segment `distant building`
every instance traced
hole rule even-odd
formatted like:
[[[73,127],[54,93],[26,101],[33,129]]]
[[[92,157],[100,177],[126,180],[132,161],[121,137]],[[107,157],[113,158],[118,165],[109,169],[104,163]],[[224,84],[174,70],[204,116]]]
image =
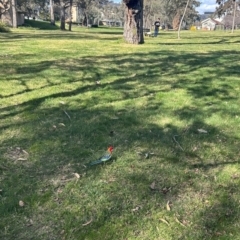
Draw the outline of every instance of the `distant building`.
[[[203,30],[216,30],[217,26],[224,26],[224,24],[219,21],[216,20],[212,18],[208,18],[202,21],[201,22],[201,26]]]

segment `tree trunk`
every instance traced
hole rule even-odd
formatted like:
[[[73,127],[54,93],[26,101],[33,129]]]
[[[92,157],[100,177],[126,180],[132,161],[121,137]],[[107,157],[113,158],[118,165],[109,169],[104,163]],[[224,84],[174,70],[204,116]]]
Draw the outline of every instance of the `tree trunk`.
[[[17,15],[16,4],[16,0],[11,0],[11,3],[12,7],[11,5],[12,9],[12,26],[13,28],[17,28]]]
[[[181,16],[178,10],[172,21],[172,25],[174,30],[178,30],[180,24]]]
[[[11,5],[10,1],[7,1],[3,2],[5,1],[0,1],[0,22],[2,18],[2,15],[9,11],[9,10],[11,6]]]
[[[60,9],[61,7],[60,14],[60,18],[61,24],[60,29],[62,30],[66,30],[65,25],[65,4],[63,0],[61,0],[60,3]]]
[[[234,6],[233,15],[232,30],[231,33],[235,32],[234,31],[235,25],[236,14],[237,4],[237,0],[235,0]]]
[[[124,33],[124,39],[129,43],[136,44],[140,44],[144,43],[143,30],[143,0],[122,0],[125,4],[125,14]]]
[[[70,0],[69,5],[70,3],[69,8],[69,31],[71,31],[72,23],[72,10],[73,0]]]
[[[50,15],[51,23],[50,21],[51,25],[55,25],[54,10],[54,0],[50,0]]]
[[[89,27],[88,26],[88,16],[86,11],[84,11],[83,15],[84,13],[83,26]]]
[[[180,39],[180,32],[182,24],[184,18],[189,4],[190,0],[188,0],[185,7],[184,12],[179,25],[178,32],[178,39]]]

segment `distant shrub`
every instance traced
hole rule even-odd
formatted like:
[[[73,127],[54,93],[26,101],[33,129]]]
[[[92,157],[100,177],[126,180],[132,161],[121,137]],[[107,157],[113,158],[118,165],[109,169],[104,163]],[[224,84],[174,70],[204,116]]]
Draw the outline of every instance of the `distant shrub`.
[[[8,27],[6,23],[0,21],[0,32],[10,32],[10,28]]]
[[[197,27],[195,26],[191,26],[190,29],[192,31],[196,31],[197,29]]]

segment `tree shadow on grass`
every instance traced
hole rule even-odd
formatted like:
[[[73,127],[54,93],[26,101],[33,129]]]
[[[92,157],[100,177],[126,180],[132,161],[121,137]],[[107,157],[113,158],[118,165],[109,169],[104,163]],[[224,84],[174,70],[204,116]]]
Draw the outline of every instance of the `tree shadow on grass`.
[[[30,38],[37,39],[50,39],[55,40],[53,39],[64,40],[71,40],[86,39],[86,37],[89,41],[93,40],[104,41],[117,41],[116,37],[118,36],[122,38],[122,33],[116,32],[101,32],[99,35],[99,32],[85,31],[87,32],[80,32],[76,31],[68,32],[67,33],[59,30],[52,33],[52,32],[48,30],[43,30],[46,32],[42,33],[31,34],[27,33],[17,33],[15,32],[0,36],[0,42],[10,41],[15,42],[16,40],[19,41],[27,41],[27,39],[32,39]]]
[[[3,113],[1,127],[4,136],[1,140],[1,180],[3,184],[0,213],[4,217],[0,226],[2,239],[10,239],[17,236],[21,239],[58,239],[63,236],[68,239],[120,239],[129,238],[142,239],[145,231],[150,239],[158,239],[164,233],[177,239],[194,237],[200,239],[221,234],[225,237],[235,233],[228,231],[230,224],[223,217],[226,211],[231,217],[231,224],[235,226],[240,212],[233,213],[229,210],[237,204],[236,199],[227,197],[232,186],[231,181],[225,181],[223,190],[219,184],[214,184],[210,187],[215,176],[223,174],[223,166],[231,166],[238,163],[238,138],[224,131],[219,126],[208,124],[205,119],[217,114],[225,114],[230,118],[236,114],[220,102],[237,100],[232,83],[216,83],[215,78],[227,78],[229,73],[239,65],[228,63],[224,64],[224,69],[211,68],[211,78],[207,79],[199,73],[195,80],[189,77],[189,73],[216,63],[216,59],[224,52],[201,54],[195,57],[188,53],[171,56],[168,51],[159,53],[150,52],[147,57],[142,53],[132,55],[112,55],[74,59],[74,66],[62,60],[27,64],[21,67],[24,77],[23,82],[27,83],[29,74],[35,69],[37,74],[53,65],[62,70],[74,72],[84,71],[83,77],[72,80],[69,75],[68,86],[81,81],[81,85],[69,89],[61,88],[50,94],[43,86],[32,99],[27,98],[19,103],[11,103],[0,108]],[[117,162],[85,170],[83,165],[99,157],[109,144],[114,145]],[[183,103],[177,98],[178,90],[185,90],[192,100],[191,104]],[[161,224],[160,232],[155,231],[163,218],[172,225],[170,231],[167,224]],[[13,95],[2,97],[9,100],[27,93],[23,91]],[[214,205],[200,205],[207,198],[213,198]],[[237,55],[233,52],[225,52],[224,61]],[[168,200],[172,203],[172,211],[165,210]],[[26,204],[24,208],[18,206],[18,200],[23,200]],[[104,77],[113,77],[113,80],[104,82]],[[207,130],[207,134],[198,133],[198,129]],[[185,227],[173,220],[177,217]],[[93,73],[94,77],[90,79],[87,72]],[[103,79],[100,86],[94,82]],[[212,104],[218,105],[215,109],[209,104],[210,100]],[[193,221],[194,231],[189,230]],[[74,173],[80,173],[79,180]],[[47,103],[54,99],[57,103]],[[58,101],[66,101],[62,106]],[[238,195],[234,184],[234,194]],[[176,98],[181,102],[173,103]],[[135,63],[126,67],[129,62]],[[199,208],[195,208],[194,200]],[[110,131],[115,131],[112,137]],[[180,61],[183,65],[178,67]],[[63,110],[69,114],[69,118]]]

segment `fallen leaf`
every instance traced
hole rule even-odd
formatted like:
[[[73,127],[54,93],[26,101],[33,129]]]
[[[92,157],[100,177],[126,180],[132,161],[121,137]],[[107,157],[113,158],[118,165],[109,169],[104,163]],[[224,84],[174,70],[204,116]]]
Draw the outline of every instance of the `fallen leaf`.
[[[171,187],[164,187],[162,190],[162,192],[163,194],[167,194],[171,189]]]
[[[199,133],[206,133],[204,134],[208,133],[206,130],[202,129],[197,129]]]
[[[156,185],[155,181],[151,183],[150,188],[152,190],[156,190],[156,186],[154,185]]]
[[[171,209],[169,204],[169,200],[166,205],[167,210],[170,211]]]
[[[135,73],[131,75],[130,76],[130,77],[134,77],[138,74]]]
[[[185,227],[185,225],[179,221],[177,217],[175,217],[176,222],[180,224],[181,226]]]
[[[65,124],[63,123],[59,123],[59,126],[61,126],[65,127]]]
[[[65,102],[63,101],[59,101],[60,104],[65,105]]]
[[[82,226],[86,226],[90,224],[93,220],[92,219],[87,222],[83,224],[82,225]]]
[[[16,160],[21,161],[26,161],[28,159],[24,158],[19,158]]]
[[[138,206],[135,208],[131,210],[134,212],[135,212],[141,209],[141,208],[142,207]]]
[[[24,207],[25,204],[24,203],[21,199],[19,202],[19,206],[22,207]]]
[[[169,226],[169,222],[163,218],[158,219]]]
[[[81,176],[77,173],[74,173],[75,176],[78,180],[80,177]]]
[[[26,150],[22,150],[23,153],[27,155],[29,155],[29,154]]]
[[[195,147],[191,150],[194,152],[199,148]]]
[[[233,179],[238,179],[239,177],[239,175],[235,173],[236,174],[234,174],[230,177]]]
[[[29,219],[29,222],[27,224],[28,227],[33,225],[33,220],[31,219]]]

